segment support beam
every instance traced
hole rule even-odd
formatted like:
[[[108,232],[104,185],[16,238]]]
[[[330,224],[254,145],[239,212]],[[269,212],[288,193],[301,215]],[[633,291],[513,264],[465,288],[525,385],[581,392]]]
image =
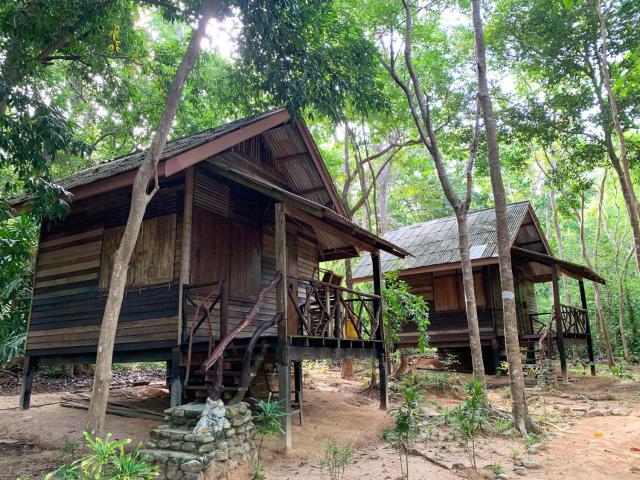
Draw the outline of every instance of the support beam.
[[[561,307],[559,287],[559,278],[557,265],[551,265],[552,275],[552,282],[554,305],[554,315],[556,327],[556,340],[560,359],[562,379],[565,384],[568,380],[567,366],[563,332],[563,328],[561,312]]]
[[[24,357],[23,376],[20,397],[20,407],[23,411],[29,409],[34,371],[37,364],[37,358],[27,355]]]
[[[295,388],[294,386],[295,394],[295,400],[301,409],[303,398],[303,383],[302,362],[298,361],[294,363],[294,372]]]
[[[335,227],[322,220],[295,207],[287,206],[286,209],[286,214],[316,229],[321,230],[334,237],[356,247],[361,250],[369,251],[373,251],[374,247],[358,239],[352,234],[341,229]]]
[[[185,181],[184,204],[182,216],[181,249],[180,279],[179,292],[179,308],[178,317],[179,321],[178,334],[178,343],[184,342],[183,334],[186,330],[186,326],[187,317],[182,313],[186,310],[184,290],[184,285],[190,283],[191,244],[192,232],[193,208],[194,182],[194,167],[189,167],[185,173]]]
[[[380,262],[380,252],[377,250],[371,253],[374,290],[374,294],[378,297],[373,301],[374,307],[374,314],[375,318],[379,319],[379,324],[376,333],[376,339],[382,341],[378,346],[379,379],[380,397],[380,409],[385,410],[387,409],[389,399],[388,392],[387,351],[385,339],[382,300],[382,274]]]
[[[279,383],[279,399],[288,415],[281,418],[285,453],[290,451],[292,447],[291,414],[291,365],[289,353],[289,344],[288,337],[289,333],[287,299],[287,249],[286,216],[284,203],[275,203],[275,238],[276,272],[283,276],[276,287],[276,308],[281,317],[278,327],[278,340],[276,354]]]
[[[587,348],[590,365],[591,375],[594,376],[596,375],[596,370],[594,352],[592,335],[591,334],[590,323],[588,313],[588,308],[584,284],[584,282],[581,278],[579,281],[579,287],[581,300],[581,304],[586,313],[586,323],[585,327],[587,338]]]
[[[495,376],[500,376],[501,371],[500,369],[501,365],[500,364],[499,349],[497,336],[491,340],[492,358],[493,356],[494,372]]]
[[[171,362],[171,378],[170,401],[170,406],[175,407],[182,404],[183,398],[184,377],[181,365],[181,351],[179,347],[175,347],[173,350],[173,354]]]

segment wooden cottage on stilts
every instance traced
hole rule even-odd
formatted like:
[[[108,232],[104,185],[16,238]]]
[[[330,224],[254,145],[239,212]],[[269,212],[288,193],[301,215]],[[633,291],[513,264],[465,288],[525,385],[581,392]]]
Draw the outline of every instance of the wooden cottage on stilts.
[[[510,235],[518,324],[521,345],[527,352],[528,362],[534,361],[541,339],[545,335],[542,347],[547,353],[553,354],[552,342],[556,344],[563,372],[566,373],[566,344],[586,345],[592,374],[595,374],[594,354],[583,279],[604,284],[603,279],[589,268],[554,257],[530,202],[509,204],[507,212]],[[430,325],[428,331],[431,346],[470,360],[468,331],[455,217],[447,217],[404,227],[387,233],[383,238],[402,247],[412,254],[401,260],[385,253],[381,261],[383,272],[396,270],[400,278],[408,283],[414,293],[422,295],[430,305]],[[485,365],[497,370],[501,360],[506,358],[502,314],[502,302],[495,227],[495,211],[491,208],[470,213],[468,218],[471,255],[481,340]],[[559,283],[560,273],[579,281],[580,307],[561,304]],[[364,257],[353,272],[355,282],[370,280],[374,271],[370,257]],[[409,324],[400,335],[399,347],[417,347],[418,332],[416,324]],[[552,297],[547,303],[536,297],[535,284],[543,282],[552,282]],[[541,311],[538,306],[545,303],[551,306],[548,310]]]
[[[160,190],[149,204],[129,269],[127,289],[118,323],[114,362],[167,361],[173,406],[200,396],[214,395],[229,402],[240,401],[251,388],[274,392],[288,408],[302,405],[302,359],[377,358],[380,371],[380,407],[387,407],[387,379],[381,305],[380,251],[403,258],[407,252],[348,221],[320,154],[303,120],[293,121],[286,110],[278,110],[233,122],[168,143],[159,164]],[[21,406],[28,409],[34,369],[40,363],[93,363],[109,284],[112,258],[129,214],[132,179],[146,152],[138,152],[89,168],[63,179],[59,184],[72,193],[69,213],[63,221],[42,223],[37,256],[33,300],[29,322]],[[371,253],[375,293],[366,294],[343,288],[332,273],[320,270],[319,262],[359,256],[361,250]],[[286,442],[291,445],[290,419],[288,423]],[[17,207],[27,199],[16,199]],[[293,365],[294,387],[290,386]]]

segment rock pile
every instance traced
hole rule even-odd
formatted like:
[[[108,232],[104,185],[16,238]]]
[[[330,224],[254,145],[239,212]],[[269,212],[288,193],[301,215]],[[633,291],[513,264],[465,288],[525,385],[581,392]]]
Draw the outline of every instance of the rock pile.
[[[143,451],[147,456],[149,462],[160,466],[161,472],[158,480],[216,480],[224,478],[225,472],[234,469],[243,464],[248,465],[254,461],[256,451],[253,436],[255,430],[250,409],[245,402],[225,407],[224,402],[208,400],[207,405],[191,403],[168,409],[165,413],[164,423],[152,431]]]

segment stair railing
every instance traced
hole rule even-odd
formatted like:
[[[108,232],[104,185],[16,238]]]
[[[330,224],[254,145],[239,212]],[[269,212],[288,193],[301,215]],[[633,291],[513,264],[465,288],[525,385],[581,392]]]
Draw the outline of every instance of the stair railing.
[[[251,382],[251,377],[253,353],[257,342],[261,336],[265,331],[279,323],[282,317],[281,313],[278,313],[270,319],[262,322],[257,326],[245,351],[243,360],[239,386],[234,396],[228,404],[234,404],[241,401],[248,390]]]
[[[188,285],[183,286],[184,297],[183,304],[184,311],[183,320],[187,318],[186,307],[188,303],[196,307],[190,331],[188,335],[188,347],[185,378],[185,385],[188,385],[192,360],[192,348],[195,335],[206,319],[207,320],[208,332],[208,354],[211,353],[213,346],[213,321],[212,314],[215,307],[223,296],[225,292],[226,285],[224,280],[204,284]],[[211,287],[211,291],[202,298],[198,300],[192,297],[192,292],[197,289],[207,288],[205,287]],[[203,311],[202,316],[198,319],[201,311]],[[186,330],[187,326],[185,321],[184,327]]]
[[[277,272],[269,284],[262,287],[257,296],[255,303],[242,321],[220,340],[208,357],[202,364],[201,370],[204,375],[217,363],[221,361],[224,351],[227,347],[236,337],[239,333],[251,324],[264,302],[267,293],[275,287],[282,279],[282,274]],[[222,368],[216,368],[216,379],[213,387],[210,393],[210,397],[216,399],[222,394]]]

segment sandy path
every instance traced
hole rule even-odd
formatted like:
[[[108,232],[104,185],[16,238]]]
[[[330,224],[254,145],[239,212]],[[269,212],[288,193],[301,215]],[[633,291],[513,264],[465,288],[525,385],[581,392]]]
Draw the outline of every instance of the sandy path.
[[[553,479],[572,480],[595,479],[626,480],[640,477],[640,452],[632,451],[632,447],[640,448],[640,418],[633,416],[611,416],[607,417],[592,417],[579,420],[569,433],[557,437],[548,443],[548,451],[539,458],[544,467],[538,471],[530,470],[527,479]]]

